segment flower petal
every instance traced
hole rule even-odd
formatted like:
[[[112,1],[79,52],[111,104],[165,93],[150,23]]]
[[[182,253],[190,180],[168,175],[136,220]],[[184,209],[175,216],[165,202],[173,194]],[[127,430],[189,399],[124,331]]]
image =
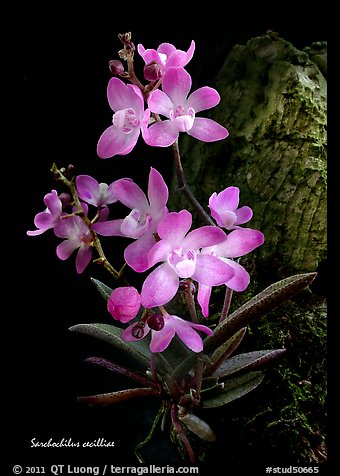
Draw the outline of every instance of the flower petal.
[[[50,212],[52,216],[59,215],[59,217],[62,211],[62,204],[60,198],[59,198],[56,190],[52,190],[52,192],[45,195],[44,200],[44,202],[46,206]]]
[[[113,111],[117,111],[122,110],[128,108],[138,109],[139,112],[143,105],[143,101],[140,96],[136,94],[133,88],[131,88],[121,80],[113,76],[109,81],[107,89],[107,95],[108,101],[110,106]]]
[[[197,259],[195,272],[192,276],[192,278],[202,284],[210,286],[214,286],[223,284],[233,277],[234,272],[232,268],[227,264],[217,257],[210,255],[201,254],[197,256]]]
[[[167,303],[174,297],[178,289],[179,283],[179,279],[175,272],[170,267],[167,263],[164,263],[149,274],[143,284],[141,294],[141,303],[146,308],[156,307]]]
[[[247,206],[243,206],[235,211],[236,216],[237,218],[235,224],[240,225],[238,224],[243,224],[247,222],[252,218],[253,214],[253,212],[251,208]]]
[[[64,260],[68,259],[74,251],[78,248],[79,248],[79,242],[75,240],[69,240],[67,239],[62,242],[57,246],[56,251],[57,255],[59,259]]]
[[[220,101],[220,96],[218,92],[214,89],[210,87],[202,87],[193,92],[188,98],[186,104],[187,107],[192,107],[196,113],[200,112],[200,111],[209,109],[217,105]]]
[[[179,133],[177,129],[174,125],[172,121],[167,119],[163,121],[154,123],[145,131],[143,136],[144,140],[148,145],[158,147],[167,147],[173,144],[177,140]]]
[[[139,272],[143,272],[150,268],[148,261],[148,253],[155,243],[155,238],[151,232],[146,232],[145,234],[129,245],[127,247],[124,252],[124,258],[126,262],[134,271]]]
[[[232,260],[225,258],[220,258],[234,269],[234,276],[229,280],[225,284],[231,289],[235,291],[240,292],[244,291],[248,286],[250,281],[250,277],[248,272],[238,263]]]
[[[203,247],[215,245],[225,240],[227,235],[220,228],[213,226],[203,226],[188,233],[188,234],[184,239],[181,246],[185,249],[198,249]]]
[[[188,94],[191,88],[192,83],[191,76],[182,68],[177,68],[171,67],[167,69],[163,77],[162,86],[163,91],[168,95],[175,107],[179,105],[183,106],[186,100]]]
[[[152,331],[152,335],[150,344],[150,348],[151,352],[161,352],[165,350],[168,346],[175,335],[175,330],[170,323],[165,320],[165,325],[161,331]]]
[[[44,212],[40,212],[35,216],[34,221],[35,226],[40,229],[45,230],[54,227],[56,221],[54,217],[55,216],[52,216],[50,212],[46,211],[42,211]]]
[[[76,256],[76,269],[78,274],[81,274],[85,269],[88,265],[91,260],[92,256],[92,248],[89,246],[85,245],[80,247],[78,252]]]
[[[200,335],[194,330],[192,324],[182,319],[177,316],[170,316],[172,319],[172,325],[181,340],[185,344],[194,352],[201,352],[203,349],[203,341]],[[199,325],[200,331],[202,328],[207,329],[204,325]]]
[[[213,142],[218,140],[225,139],[229,134],[228,130],[216,122],[210,119],[206,118],[196,117],[193,126],[188,133],[191,136],[205,142]]]
[[[160,222],[157,229],[157,232],[160,238],[168,241],[173,247],[180,245],[184,237],[189,230],[192,224],[192,217],[191,213],[186,210],[183,210],[179,212],[171,212],[165,215]]]
[[[99,139],[97,146],[97,153],[99,157],[104,159],[112,157],[119,154],[121,155],[125,155],[130,152],[137,142],[140,131],[140,129],[136,128],[129,134],[125,134],[118,128],[112,125],[105,130]]]
[[[86,175],[80,175],[76,177],[76,186],[79,198],[80,198],[86,202],[95,206],[97,205],[97,200],[99,193],[99,184],[97,180],[90,176]]]
[[[129,208],[139,210],[143,215],[149,211],[149,205],[145,194],[142,190],[134,181],[127,179],[121,179],[116,181],[113,185],[113,189],[115,194],[119,201]]]
[[[217,210],[222,209],[233,211],[237,209],[239,202],[239,188],[232,186],[227,188],[218,194],[213,193],[209,199],[209,208]]]
[[[192,58],[195,50],[195,42],[192,40],[191,44],[187,52],[181,51],[183,50],[176,50],[169,55],[168,54],[168,59],[166,63],[166,67],[182,67],[186,66]]]
[[[157,49],[158,52],[167,56],[167,58],[174,52],[176,51],[176,47],[173,45],[169,43],[162,43]]]
[[[148,107],[151,111],[155,113],[160,114],[168,118],[169,118],[170,111],[176,107],[172,102],[170,98],[161,90],[158,89],[153,91],[150,95],[148,99]]]
[[[152,219],[152,231],[156,232],[159,221],[164,215],[166,211],[166,204],[168,200],[169,194],[168,188],[161,174],[155,169],[151,167],[149,176],[148,189],[148,197],[150,205],[150,212]]]
[[[148,261],[149,267],[153,266],[157,263],[161,261],[165,261],[172,250],[172,248],[169,242],[165,240],[161,240],[156,243],[153,246],[150,250],[148,254]]]
[[[104,236],[125,236],[121,231],[121,226],[123,222],[123,219],[119,219],[117,220],[110,220],[103,222],[98,222],[92,225],[92,227],[99,235]]]
[[[204,317],[208,317],[209,315],[209,305],[212,287],[207,285],[199,284],[198,287],[197,300],[201,308],[202,313]]]
[[[215,246],[215,250],[218,255],[224,257],[233,258],[242,256],[252,251],[256,248],[264,243],[264,237],[263,233],[257,230],[246,228],[240,228],[235,230],[230,233],[225,241]]]

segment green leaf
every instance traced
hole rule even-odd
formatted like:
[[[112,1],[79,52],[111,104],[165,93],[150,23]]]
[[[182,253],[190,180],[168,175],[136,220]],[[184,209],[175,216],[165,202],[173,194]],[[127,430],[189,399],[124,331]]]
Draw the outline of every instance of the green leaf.
[[[143,340],[131,342],[125,342],[120,336],[123,330],[111,325],[96,323],[91,324],[81,324],[75,325],[69,328],[70,331],[89,335],[101,340],[127,353],[148,368],[150,360],[150,353],[147,342]]]
[[[213,408],[225,405],[226,404],[245,395],[256,388],[262,381],[264,377],[264,373],[260,371],[258,372],[251,372],[241,376],[232,378],[224,383],[224,388],[219,391],[219,394],[213,396],[209,398],[205,398],[202,403],[202,408]]]
[[[141,397],[151,395],[157,395],[157,391],[155,389],[147,388],[136,388],[132,389],[123,390],[109,393],[100,394],[89,396],[84,396],[78,397],[78,401],[89,404],[94,405],[108,405],[122,402],[127,400],[131,398]]]
[[[211,357],[211,365],[206,368],[205,375],[209,375],[213,374],[216,369],[221,365],[223,361],[227,359],[237,348],[241,342],[245,334],[247,329],[244,327],[237,332],[229,339],[223,344],[215,350]]]
[[[256,318],[261,317],[281,304],[311,284],[318,273],[307,273],[292,276],[273,284],[247,302],[233,313],[225,320],[217,326],[214,332],[214,336],[209,337],[205,340],[204,351],[209,352],[214,351],[219,346],[225,342],[230,336]]]
[[[283,354],[287,349],[277,349],[273,350],[268,350],[254,351],[247,353],[243,353],[230,358],[226,360],[214,371],[213,375],[220,378],[218,379],[220,380],[228,376],[237,372],[258,368],[277,358]]]
[[[107,302],[113,290],[100,281],[91,277],[91,281],[99,292],[101,296],[106,300]]]

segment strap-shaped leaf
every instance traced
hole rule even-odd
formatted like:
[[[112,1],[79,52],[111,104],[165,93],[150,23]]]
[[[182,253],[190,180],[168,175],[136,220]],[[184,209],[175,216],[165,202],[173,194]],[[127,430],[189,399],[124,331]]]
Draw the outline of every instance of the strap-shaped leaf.
[[[237,331],[256,318],[262,317],[263,315],[272,310],[311,284],[318,273],[307,273],[292,276],[273,284],[247,302],[233,313],[224,321],[217,326],[215,330],[214,335],[205,339],[204,351],[209,352],[213,351]]]
[[[210,375],[214,373],[214,372],[222,363],[225,360],[235,351],[241,342],[245,334],[247,329],[244,327],[237,332],[229,339],[223,344],[214,351],[211,357],[211,365],[206,368],[205,375]]]
[[[100,281],[96,279],[91,277],[91,281],[94,285],[100,294],[104,299],[107,302],[113,290],[109,287]]]
[[[132,398],[141,397],[151,395],[157,395],[157,391],[155,389],[147,388],[136,388],[132,389],[123,390],[109,393],[100,394],[89,396],[84,396],[78,397],[78,401],[89,404],[94,405],[108,405],[122,402]]]
[[[202,408],[213,408],[217,407],[222,406],[245,395],[256,388],[262,381],[264,377],[264,373],[260,371],[258,372],[251,372],[241,376],[232,378],[224,383],[224,388],[219,391],[219,393],[207,399],[207,394],[205,394],[205,397],[202,403]]]
[[[219,377],[219,380],[223,379],[232,374],[243,371],[258,368],[283,355],[286,349],[277,349],[273,350],[268,350],[254,351],[247,353],[243,353],[230,358],[226,360],[217,368],[213,374],[214,376]]]
[[[131,342],[126,342],[120,337],[122,330],[114,326],[100,323],[94,323],[92,324],[78,324],[69,328],[70,331],[89,335],[114,346],[127,353],[141,363],[148,367],[150,362],[150,352],[146,341],[143,340]]]
[[[138,372],[134,371],[119,364],[114,363],[106,359],[99,357],[88,357],[84,361],[98,365],[111,371],[125,376],[126,377],[134,380],[142,385],[149,387],[155,387],[155,383],[147,378],[142,374]]]

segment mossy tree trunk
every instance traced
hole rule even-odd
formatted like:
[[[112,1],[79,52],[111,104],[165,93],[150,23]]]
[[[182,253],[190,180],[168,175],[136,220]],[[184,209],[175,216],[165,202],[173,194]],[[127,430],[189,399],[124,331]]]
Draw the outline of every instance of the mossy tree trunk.
[[[206,207],[210,195],[232,185],[240,187],[240,205],[251,206],[255,214],[248,226],[261,230],[265,234],[266,242],[257,252],[257,256],[267,271],[272,270],[279,278],[287,273],[315,271],[326,255],[326,80],[318,67],[306,52],[297,50],[293,45],[283,39],[266,35],[251,39],[246,45],[237,45],[232,49],[216,79],[216,87],[221,96],[220,105],[213,109],[210,117],[227,127],[231,134],[226,140],[214,143],[203,143],[188,136],[184,137],[180,145],[184,168],[188,183],[201,204]],[[178,193],[173,193],[173,205],[178,209],[188,206],[185,197]],[[315,57],[324,60],[323,44],[314,44],[312,50]],[[317,56],[318,49],[323,53]]]

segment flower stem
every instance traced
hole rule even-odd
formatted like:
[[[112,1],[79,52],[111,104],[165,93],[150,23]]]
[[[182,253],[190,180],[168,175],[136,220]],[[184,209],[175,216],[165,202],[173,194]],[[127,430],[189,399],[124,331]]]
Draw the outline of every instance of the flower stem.
[[[232,297],[233,293],[233,290],[228,287],[226,287],[225,297],[223,306],[219,322],[220,323],[226,319],[227,318],[230,307]]]
[[[185,293],[184,291],[186,301],[189,311],[192,322],[197,323],[198,323],[198,319],[196,311],[195,303],[194,298],[192,291],[191,284],[191,280],[189,279],[187,280],[189,285],[185,291]]]
[[[59,170],[54,162],[51,168],[51,171],[56,180],[59,180],[67,186],[71,192],[74,204],[77,210],[73,215],[78,214],[87,226],[91,234],[92,241],[92,245],[96,250],[100,258],[95,259],[94,262],[99,264],[103,266],[116,280],[121,281],[121,277],[118,271],[116,271],[107,259],[105,255],[100,241],[96,233],[92,228],[92,222],[85,214],[78,196],[76,188],[73,180],[69,180],[63,173],[63,169]]]
[[[173,154],[175,162],[175,167],[177,178],[178,185],[178,189],[183,192],[186,197],[205,224],[209,225],[216,226],[216,225],[197,200],[190,189],[186,181],[183,168],[182,166],[179,148],[178,141],[177,141],[171,146],[172,148]]]
[[[190,461],[193,465],[195,462],[195,456],[193,450],[182,426],[178,418],[177,413],[176,404],[173,404],[171,408],[171,417],[174,427],[175,430],[178,436],[182,441],[186,449],[190,459]]]
[[[152,437],[158,422],[164,411],[164,405],[162,405],[159,410],[154,420],[151,428],[148,434],[144,440],[137,445],[134,451],[134,453],[140,463],[145,463],[144,459],[143,458],[140,453],[140,449],[144,446],[150,441]]]

